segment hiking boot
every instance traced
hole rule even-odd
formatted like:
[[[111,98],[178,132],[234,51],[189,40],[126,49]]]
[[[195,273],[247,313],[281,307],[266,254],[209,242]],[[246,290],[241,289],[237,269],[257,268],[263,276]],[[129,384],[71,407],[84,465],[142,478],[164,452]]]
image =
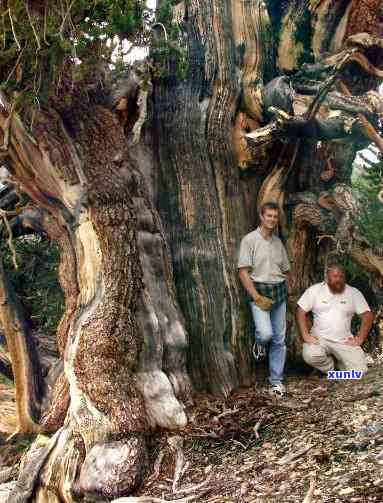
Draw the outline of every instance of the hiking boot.
[[[270,387],[269,392],[272,396],[274,396],[278,398],[286,399],[287,398],[287,394],[285,386],[281,383],[277,384],[275,384]]]
[[[256,361],[263,359],[266,355],[266,351],[265,347],[256,343],[254,343],[252,350],[253,355]]]

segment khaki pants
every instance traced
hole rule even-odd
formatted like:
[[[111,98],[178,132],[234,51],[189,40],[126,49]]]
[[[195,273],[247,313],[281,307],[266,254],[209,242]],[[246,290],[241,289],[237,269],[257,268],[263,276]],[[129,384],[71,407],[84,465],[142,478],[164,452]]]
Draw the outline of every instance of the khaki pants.
[[[339,370],[350,370],[354,369],[360,371],[367,372],[367,365],[365,353],[360,346],[351,346],[346,344],[320,339],[319,344],[304,343],[302,353],[303,358],[306,363],[326,374],[337,366]],[[333,361],[337,359],[337,363]]]

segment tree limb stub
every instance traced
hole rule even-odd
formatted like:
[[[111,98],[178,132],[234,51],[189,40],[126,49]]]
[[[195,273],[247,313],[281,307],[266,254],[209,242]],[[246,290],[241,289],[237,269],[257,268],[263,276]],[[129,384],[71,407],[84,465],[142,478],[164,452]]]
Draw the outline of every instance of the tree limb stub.
[[[359,119],[363,125],[366,136],[372,141],[373,141],[383,154],[383,140],[370,123],[362,114],[358,114]],[[343,93],[347,96],[352,96],[349,90],[344,82],[340,81],[339,85]]]

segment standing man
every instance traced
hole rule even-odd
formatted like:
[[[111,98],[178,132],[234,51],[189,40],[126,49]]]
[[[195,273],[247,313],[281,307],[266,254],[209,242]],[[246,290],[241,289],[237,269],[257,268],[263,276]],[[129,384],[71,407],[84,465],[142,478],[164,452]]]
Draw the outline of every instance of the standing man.
[[[279,397],[286,397],[286,391],[282,382],[286,355],[285,337],[286,333],[286,298],[287,294],[286,275],[290,269],[290,266],[286,250],[281,241],[275,234],[279,219],[279,209],[276,203],[268,202],[261,207],[261,225],[255,230],[244,237],[241,241],[238,262],[239,276],[242,284],[251,298],[250,304],[255,326],[255,343],[253,347],[254,358],[258,359],[265,355],[267,346],[269,346],[269,372],[270,392]]]
[[[362,293],[358,290],[346,284],[345,279],[345,273],[343,267],[334,264],[328,267],[325,282],[315,284],[306,290],[298,302],[297,315],[297,321],[303,341],[303,359],[310,365],[324,373],[334,370],[335,364],[334,358],[342,370],[355,370],[367,372],[366,358],[361,346],[367,337],[372,325],[374,317]],[[356,312],[361,319],[361,325],[358,334],[354,337],[351,332],[351,319]],[[306,314],[312,310],[314,317],[314,322],[310,333]]]

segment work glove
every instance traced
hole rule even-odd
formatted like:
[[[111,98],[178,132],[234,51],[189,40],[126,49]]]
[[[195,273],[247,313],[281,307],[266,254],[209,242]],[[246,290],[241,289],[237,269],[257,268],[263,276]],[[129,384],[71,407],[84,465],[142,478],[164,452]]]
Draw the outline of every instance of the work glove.
[[[265,296],[259,295],[254,301],[255,304],[263,310],[267,311],[271,309],[274,304],[274,301]]]

